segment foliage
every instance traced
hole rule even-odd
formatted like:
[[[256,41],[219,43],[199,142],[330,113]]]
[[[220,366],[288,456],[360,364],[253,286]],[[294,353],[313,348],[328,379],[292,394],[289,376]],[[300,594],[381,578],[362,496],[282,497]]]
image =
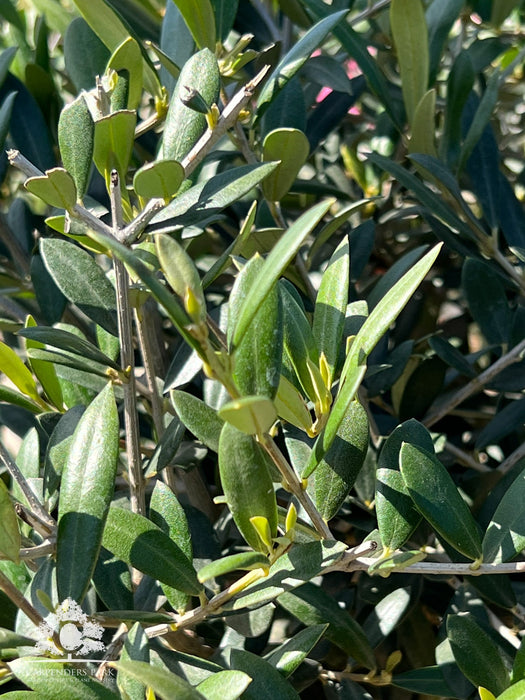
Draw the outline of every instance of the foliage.
[[[524,533],[525,233],[522,115],[525,8],[519,0],[332,0],[132,0],[4,1],[0,3],[0,134],[3,199],[0,217],[0,683],[7,697],[66,698],[387,698],[391,697],[518,698],[524,693]]]

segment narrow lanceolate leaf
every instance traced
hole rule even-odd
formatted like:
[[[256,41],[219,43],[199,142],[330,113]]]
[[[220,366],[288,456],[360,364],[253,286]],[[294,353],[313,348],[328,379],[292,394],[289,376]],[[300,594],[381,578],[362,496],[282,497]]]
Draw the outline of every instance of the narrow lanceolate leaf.
[[[113,494],[119,448],[119,419],[112,386],[109,384],[89,406],[78,423],[69,448],[68,457],[62,476],[59,505],[57,547],[57,582],[60,600],[70,597],[79,602],[83,599],[89,585],[99,552],[106,516]]]
[[[299,695],[292,685],[288,683],[274,667],[266,661],[258,656],[242,649],[233,649],[231,653],[231,666],[235,669],[244,672],[252,678],[252,682],[247,688],[242,697],[246,700],[259,700],[266,697],[275,697],[284,700],[299,700]]]
[[[216,411],[201,400],[194,396],[185,392],[178,390],[173,390],[170,394],[171,401],[180,419],[186,428],[192,433],[205,445],[215,452],[218,452],[219,438],[224,422],[218,415]]]
[[[522,472],[513,482],[503,496],[489,524],[483,540],[483,560],[492,563],[499,563],[511,560],[525,548],[525,534],[523,528],[523,520],[525,516],[525,476]]]
[[[56,239],[42,239],[40,243],[42,256],[46,267],[57,286],[68,299],[79,307],[87,316],[100,325],[113,335],[118,335],[115,290],[91,255],[77,246],[67,241]]]
[[[181,549],[173,540],[151,521],[140,515],[118,507],[112,507],[109,511],[103,537],[102,544],[118,558],[159,581],[191,595],[198,595],[202,590],[193,567]]]
[[[489,635],[480,627],[471,614],[456,614],[447,616],[447,636],[450,642],[456,663],[467,678],[476,686],[481,686],[487,689],[497,696],[509,686],[510,681],[509,674],[498,648]]]
[[[175,239],[166,234],[159,234],[156,238],[156,252],[164,275],[172,288],[182,300],[186,301],[189,289],[193,299],[192,307],[186,302],[186,310],[194,322],[199,322],[204,320],[206,316],[206,305],[199,274],[196,267],[189,255]]]
[[[334,517],[345,500],[354,484],[366,457],[369,439],[369,428],[367,412],[359,401],[355,400],[351,404],[337,432],[336,437],[329,449],[314,472],[315,486],[315,503],[323,519],[327,521]]]
[[[477,525],[467,505],[461,496],[450,475],[437,457],[418,446],[404,443],[400,452],[400,469],[408,491],[417,508],[442,538],[461,553],[474,560],[480,559],[482,553],[481,539]]]
[[[273,666],[285,677],[289,677],[308,655],[311,650],[317,643],[328,627],[328,623],[312,625],[301,631],[275,649],[269,654],[265,656],[265,660]]]
[[[236,700],[241,697],[245,697],[244,692],[248,687],[252,681],[252,677],[243,671],[233,670],[224,670],[213,674],[199,683],[195,688],[208,700]]]
[[[299,217],[274,247],[266,259],[250,290],[247,294],[240,310],[235,328],[232,335],[233,346],[238,347],[253,318],[276,282],[292,260],[307,237],[328,211],[332,203],[324,201],[316,205]]]
[[[218,100],[220,80],[218,65],[214,53],[207,48],[203,48],[186,62],[181,72],[171,99],[165,123],[160,158],[179,161],[184,158],[206,129],[206,119],[204,115],[185,105],[182,100],[186,99],[188,88],[197,91],[209,107]],[[191,3],[194,8],[196,3]]]
[[[433,88],[424,94],[417,105],[415,110],[409,147],[411,153],[423,153],[437,158],[437,153],[435,143],[436,96],[436,90]]]
[[[277,599],[280,605],[306,625],[323,624],[330,623],[325,633],[326,637],[365,667],[371,669],[376,667],[375,655],[361,627],[346,611],[342,610],[337,601],[319,587],[311,583],[306,583],[292,592],[285,593]]]
[[[262,395],[273,399],[276,395],[279,383],[282,357],[282,308],[277,285],[273,285],[251,322],[241,342],[235,350],[233,376],[242,395]],[[265,261],[257,254],[245,265],[238,275],[230,295],[228,309],[229,313],[228,330],[235,328],[246,295],[252,287]]]
[[[193,37],[198,48],[202,49],[207,48],[213,51],[215,50],[216,34],[215,17],[210,0],[173,0],[180,12]]]
[[[49,205],[55,207],[71,211],[75,204],[77,199],[77,192],[74,180],[70,174],[63,168],[55,168],[47,170],[43,176],[31,177],[25,183],[26,189]]]
[[[324,353],[330,373],[327,386],[330,387],[340,348],[344,328],[346,308],[348,303],[348,293],[350,273],[350,253],[348,237],[345,237],[334,252],[323,275],[316,299],[313,322],[313,334],[320,353]]]
[[[18,525],[18,520],[7,488],[4,482],[0,478],[0,553],[3,557],[15,562],[19,563],[19,552],[21,544],[21,537]]]
[[[378,461],[376,489],[376,511],[378,526],[383,546],[387,552],[398,550],[406,542],[421,520],[421,516],[409,494],[402,475],[399,469],[399,453],[404,442],[419,446],[431,454],[434,449],[432,439],[427,429],[420,423],[414,419],[410,419],[397,427],[386,440],[381,450]]]
[[[264,554],[257,552],[242,552],[242,553],[230,555],[214,561],[206,565],[199,570],[198,575],[199,581],[204,582],[212,578],[230,573],[239,570],[251,570],[259,568],[269,569],[269,564],[268,559]]]
[[[4,373],[22,393],[29,397],[38,404],[42,406],[42,401],[39,397],[35,381],[30,371],[14,351],[7,345],[0,342],[0,371]]]
[[[251,547],[257,551],[267,551],[250,520],[253,517],[263,517],[268,520],[272,537],[276,537],[278,520],[276,500],[266,455],[253,437],[242,432],[229,423],[224,423],[219,442],[219,467],[221,482],[228,506],[239,531]]]
[[[304,471],[304,475],[310,474],[333,442],[339,426],[365,375],[367,357],[385,332],[395,320],[428,272],[440,252],[441,243],[432,249],[401,278],[387,293],[375,307],[362,326],[353,341],[346,359],[341,375],[340,389],[325,427],[316,442],[309,461]]]
[[[78,199],[82,199],[88,187],[93,155],[94,139],[94,122],[83,95],[81,95],[63,109],[60,115],[58,126],[58,137],[61,157],[64,166],[73,178],[76,186]]]
[[[309,143],[305,134],[298,129],[282,128],[270,132],[264,139],[263,148],[263,161],[280,161],[276,169],[264,182],[262,187],[265,197],[271,201],[280,201],[288,192],[292,186],[301,168],[305,163],[309,153]]]
[[[35,360],[30,360],[30,364],[31,368],[40,382],[49,400],[61,411],[63,404],[62,392],[57,377],[55,368],[51,363]],[[38,348],[43,348],[44,346],[41,342],[26,336],[25,345],[27,350]],[[26,319],[25,330],[31,332],[37,327],[36,322],[30,314]]]
[[[428,35],[423,5],[420,0],[392,0],[390,11],[390,23],[397,54],[400,69],[403,98],[409,123],[413,124],[416,107],[427,90],[429,67]]]
[[[265,84],[257,101],[257,119],[262,115],[288,82],[297,72],[306,61],[310,55],[322,42],[325,38],[344,18],[349,10],[344,10],[329,15],[318,22],[301,38],[283,58],[274,70]]]
[[[152,690],[156,697],[166,700],[173,700],[175,697],[178,700],[205,700],[205,696],[192,687],[189,683],[173,673],[164,668],[152,665],[142,661],[131,660],[127,661],[112,662],[111,664],[118,672],[126,675],[139,681]]]
[[[64,673],[57,674],[57,661],[45,661],[41,658],[21,657],[9,663],[9,667],[16,677],[35,692],[29,696],[44,700],[72,698],[76,700],[119,700],[120,696],[103,683],[96,680],[88,674],[84,677],[77,675]]]

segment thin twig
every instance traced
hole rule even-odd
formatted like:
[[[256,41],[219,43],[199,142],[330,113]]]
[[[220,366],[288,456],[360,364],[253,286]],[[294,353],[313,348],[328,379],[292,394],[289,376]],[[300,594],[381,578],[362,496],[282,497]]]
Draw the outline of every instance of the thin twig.
[[[489,466],[479,462],[466,452],[448,441],[445,441],[445,450],[454,455],[458,461],[471,468],[479,472],[487,472],[494,471]]]
[[[487,369],[478,376],[473,379],[464,387],[446,401],[443,405],[438,407],[423,420],[425,426],[430,427],[447,415],[450,411],[470,396],[480,391],[502,371],[507,367],[516,362],[522,359],[521,356],[525,351],[525,339],[524,339]]]
[[[512,467],[524,457],[525,457],[525,441],[515,450],[501,463],[497,469],[497,473],[505,474],[512,469]]]
[[[128,375],[128,381],[123,383],[124,401],[124,412],[129,481],[130,485],[130,499],[132,511],[141,514],[145,514],[145,500],[140,449],[138,416],[137,412],[132,325],[132,318],[129,300],[129,278],[124,264],[119,260],[115,258],[114,263],[116,286],[119,335],[121,350],[120,362]],[[113,228],[117,239],[122,228],[123,219],[120,186],[118,174],[115,169],[111,174],[111,186],[110,190]]]
[[[5,594],[14,604],[18,608],[37,626],[44,622],[43,618],[40,614],[24,596],[20,592],[16,587],[2,571],[0,571],[0,588]]]
[[[411,574],[436,575],[465,576],[478,576],[492,574],[514,574],[525,572],[525,561],[512,562],[497,564],[486,563],[481,565],[476,569],[471,569],[472,563],[437,562],[421,561],[399,569],[391,569],[392,574],[398,573]],[[350,562],[346,560],[345,552],[339,561],[330,567],[330,571],[342,570],[345,571],[366,570],[373,564],[377,562],[377,559],[371,558],[357,558]]]

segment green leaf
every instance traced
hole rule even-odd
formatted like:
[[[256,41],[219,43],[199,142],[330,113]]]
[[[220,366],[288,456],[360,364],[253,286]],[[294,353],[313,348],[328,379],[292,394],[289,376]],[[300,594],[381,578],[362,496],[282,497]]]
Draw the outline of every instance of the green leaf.
[[[264,263],[258,275],[254,281],[253,286],[246,295],[243,306],[239,312],[237,323],[232,333],[233,346],[237,348],[255,315],[276,282],[297,253],[304,241],[327,212],[333,201],[325,201],[316,205],[297,219],[274,247]]]
[[[9,130],[14,104],[17,94],[15,90],[5,97],[0,108],[0,147],[3,147]]]
[[[204,444],[215,452],[218,452],[219,438],[224,422],[218,415],[216,411],[195,396],[179,390],[174,390],[170,392],[170,399],[180,419],[187,429],[192,433]]]
[[[333,254],[323,275],[316,299],[312,329],[315,340],[320,353],[324,353],[330,373],[327,383],[328,388],[331,385],[343,335],[346,309],[348,302],[348,294],[350,275],[350,250],[348,238],[344,237]]]
[[[318,576],[322,571],[335,563],[342,555],[346,549],[344,543],[340,542],[323,540],[301,544],[295,544],[271,566],[269,576],[249,586],[240,593],[231,601],[225,605],[225,610],[241,610],[248,607],[257,607],[273,600],[286,591],[289,591]]]
[[[435,665],[417,669],[393,676],[392,683],[395,686],[416,693],[446,697],[451,697],[452,690],[445,680],[440,666]]]
[[[417,508],[441,537],[461,553],[473,560],[479,559],[482,553],[481,539],[477,525],[467,505],[461,496],[450,475],[436,456],[417,446],[404,442],[400,452],[400,469],[408,491]]]
[[[456,662],[463,673],[474,685],[484,687],[497,696],[509,686],[510,681],[509,674],[498,648],[486,632],[478,625],[472,614],[459,614],[447,615],[447,636],[450,642]]]
[[[57,409],[62,410],[63,404],[63,400],[62,393],[55,369],[51,364],[30,359],[29,362],[32,370],[40,382],[49,400],[55,405]],[[25,342],[26,352],[33,348],[44,348],[43,344],[25,335],[26,339]],[[26,320],[25,329],[31,332],[36,326],[36,322],[30,314]]]
[[[269,564],[267,556],[258,552],[242,552],[242,553],[230,555],[214,561],[199,569],[198,578],[201,583],[213,578],[227,574],[233,571],[242,570],[251,570],[259,568],[268,568]]]
[[[21,392],[32,399],[36,403],[42,407],[43,403],[38,393],[35,381],[30,371],[12,348],[0,342],[0,366],[1,370]]]
[[[427,154],[431,156],[437,157],[435,142],[436,97],[436,90],[433,88],[424,94],[417,105],[414,114],[409,146],[410,152]]]
[[[380,453],[377,466],[376,499],[376,509],[377,521],[383,547],[388,551],[394,551],[404,545],[421,520],[421,514],[417,511],[409,494],[402,475],[399,469],[399,456],[403,442],[418,445],[431,454],[434,449],[432,439],[427,429],[415,419],[411,419],[396,427],[384,444]]]
[[[253,437],[242,432],[229,423],[225,423],[220,435],[218,456],[221,482],[228,506],[235,522],[243,537],[254,550],[266,552],[266,548],[259,538],[249,518],[257,516],[266,518],[269,523],[272,537],[276,536],[278,523],[276,498],[268,465],[268,458]]]
[[[263,144],[263,161],[281,161],[277,167],[270,176],[265,179],[262,186],[264,196],[270,201],[280,201],[288,192],[292,186],[301,168],[307,160],[309,152],[309,143],[305,134],[298,129],[283,128],[272,131],[266,135]]]
[[[70,673],[63,673],[57,674],[57,664],[53,661],[45,661],[41,658],[21,657],[9,663],[9,667],[18,679],[28,687],[36,691],[38,700],[69,700],[73,698],[77,700],[119,700],[120,695],[115,693],[106,685],[96,680],[89,675],[79,676],[74,673],[74,664],[69,667]],[[67,666],[61,665],[61,670],[68,670]]]
[[[238,430],[249,435],[262,434],[268,432],[273,424],[277,419],[277,412],[274,404],[267,396],[246,396],[226,403],[222,405],[218,412],[219,417],[233,426]]]
[[[66,71],[78,91],[92,89],[95,85],[96,76],[103,76],[110,52],[84,19],[83,17],[75,17],[68,25],[63,38],[64,46],[64,58]]]
[[[64,168],[54,168],[46,171],[45,175],[28,178],[25,183],[25,188],[51,206],[64,209],[71,211],[76,203],[77,197],[77,192],[74,179]]]
[[[198,48],[202,49],[207,48],[214,52],[215,49],[216,36],[215,17],[210,0],[173,0],[180,12],[193,37]]]
[[[0,384],[0,402],[5,402],[24,409],[32,413],[37,414],[42,412],[42,405],[35,403],[23,395],[11,388]]]
[[[177,192],[184,178],[184,170],[178,161],[172,160],[157,160],[151,163],[148,163],[137,170],[133,179],[133,187],[137,195],[148,199],[153,198],[162,198],[167,201]]]
[[[308,626],[286,641],[264,657],[266,661],[276,668],[284,677],[288,677],[297,669],[326,631],[329,625],[327,624],[321,624]]]
[[[16,563],[19,563],[19,552],[21,544],[21,537],[18,525],[18,520],[7,487],[4,482],[0,478],[0,521],[3,525],[0,529],[0,552],[3,556]]]
[[[278,389],[282,357],[282,309],[277,285],[273,285],[251,322],[241,342],[235,350],[234,357],[233,377],[242,395],[261,395],[273,399]],[[240,311],[243,307],[245,297],[257,279],[264,264],[263,258],[256,254],[240,271],[230,294],[228,306],[228,337],[236,326]]]
[[[99,552],[105,520],[113,494],[119,448],[119,419],[112,387],[109,383],[80,418],[69,447],[67,460],[62,473],[59,504],[57,546],[57,582],[60,600],[70,597],[80,603],[87,591]]]
[[[133,37],[128,37],[115,49],[107,64],[106,72],[113,70],[120,74],[118,80],[125,79],[127,98],[124,103],[115,108],[117,109],[136,110],[139,106],[141,100],[143,88],[143,59],[141,50],[137,41]]]
[[[525,679],[512,685],[506,690],[497,697],[497,700],[522,700],[525,694]],[[489,699],[482,698],[482,700],[487,700]]]
[[[511,560],[525,548],[525,531],[523,526],[525,511],[525,474],[520,474],[512,483],[503,496],[492,517],[483,539],[483,560],[492,563],[499,563]]]
[[[196,324],[204,321],[206,316],[206,304],[198,271],[193,261],[181,245],[173,238],[166,234],[158,234],[155,239],[157,255],[163,272],[171,287],[184,302],[186,310]],[[187,297],[189,289],[192,295],[192,307]]]
[[[127,661],[111,662],[111,666],[117,669],[118,673],[124,674],[139,681],[145,686],[150,687],[157,697],[163,700],[201,700],[205,697],[187,682],[178,676],[162,667],[151,665],[142,661],[131,660]]]
[[[310,29],[304,35],[288,52],[279,63],[270,76],[264,86],[257,101],[256,115],[259,119],[287,83],[306,61],[312,52],[322,43],[325,38],[342,20],[349,10],[342,11],[333,13],[318,22]]]
[[[172,231],[173,226],[190,226],[217,215],[220,211],[248,193],[255,187],[277,167],[277,163],[257,163],[259,164],[240,166],[214,176],[206,181],[202,181],[174,199],[171,203],[159,212],[152,220],[152,224],[156,225],[153,231],[158,228],[158,224],[168,220],[168,231]]]
[[[231,670],[224,670],[209,676],[198,684],[195,688],[208,700],[236,700],[242,696],[244,692],[252,681],[252,679],[248,674],[241,671]]]
[[[163,482],[157,480],[150,501],[150,518],[180,549],[191,563],[193,557],[193,551],[190,532],[185,513],[176,496]],[[184,610],[188,604],[187,596],[180,591],[163,584],[162,589],[172,607],[177,610]]]
[[[73,0],[80,13],[95,33],[112,53],[130,36],[130,31],[117,13],[103,0]],[[158,78],[152,66],[143,53],[143,69],[144,85],[151,95],[160,96],[160,86]]]
[[[61,157],[64,166],[74,180],[78,198],[82,199],[87,190],[93,157],[94,141],[94,122],[83,95],[81,95],[72,102],[64,107],[60,114],[58,125],[58,137]]]
[[[58,288],[71,302],[76,304],[86,315],[113,335],[118,336],[115,290],[91,255],[77,246],[66,241],[48,238],[40,240],[40,250],[46,267]]]
[[[409,124],[413,125],[415,112],[420,101],[427,90],[428,83],[429,65],[428,35],[423,5],[420,0],[392,0],[390,7],[390,24],[400,69],[402,93]]]
[[[380,600],[366,619],[363,624],[363,629],[372,647],[375,648],[398,626],[401,620],[406,614],[411,602],[411,586],[397,588],[388,594]]]
[[[206,120],[205,116],[185,105],[182,100],[186,98],[188,88],[197,91],[209,107],[218,100],[220,81],[219,71],[216,56],[207,48],[203,48],[186,62],[182,69],[170,102],[165,124],[159,158],[180,161],[184,158],[205,131],[206,127]],[[195,14],[196,4],[187,0],[180,0],[191,9],[191,13]],[[204,0],[208,5],[210,0]]]
[[[352,343],[341,374],[340,389],[325,427],[316,442],[309,461],[303,473],[303,477],[307,477],[314,469],[331,445],[343,418],[360,385],[366,371],[366,359],[382,336],[397,317],[422,281],[440,252],[441,244],[431,250],[402,277],[384,296],[364,322]]]
[[[372,669],[376,668],[376,660],[372,649],[361,627],[347,612],[342,609],[333,597],[317,586],[311,583],[306,583],[292,592],[285,593],[279,597],[278,601],[280,605],[306,625],[324,624],[329,623],[325,636],[349,655],[367,668]]]
[[[43,326],[27,327],[17,333],[23,337],[36,342],[34,347],[41,347],[43,343],[93,361],[105,366],[110,367],[118,371],[122,371],[119,365],[90,342],[67,331],[61,329]]]
[[[230,659],[230,663],[233,668],[237,670],[242,671],[251,677],[252,681],[243,694],[244,700],[259,700],[262,698],[274,696],[280,700],[299,700],[299,696],[295,689],[287,682],[275,668],[266,661],[258,656],[247,651],[239,649],[232,649]]]
[[[511,311],[507,299],[505,288],[499,273],[484,261],[468,258],[462,268],[462,285],[470,312],[488,342],[492,344],[508,344],[512,320]]]
[[[101,118],[95,122],[93,157],[96,168],[105,179],[108,190],[111,170],[117,170],[122,188],[125,184],[125,179],[134,144],[136,117],[135,111],[129,110],[120,110]]]
[[[152,522],[142,516],[127,510],[115,506],[110,508],[107,519],[102,544],[117,557],[142,572],[161,582],[191,595],[198,595],[202,590],[193,567],[186,556],[177,544]]]
[[[326,522],[335,516],[353,487],[366,456],[369,442],[369,424],[367,412],[358,400],[354,400],[350,405],[339,427],[333,442],[314,472],[315,486],[315,503],[319,512]]]
[[[239,0],[211,0],[215,16],[216,32],[216,37],[218,41],[224,42],[233,26],[238,9]]]
[[[135,661],[149,663],[150,659],[148,640],[144,628],[137,621],[128,632],[125,639],[123,648],[119,660],[124,662]],[[117,677],[117,686],[122,696],[129,700],[144,700],[144,686],[142,682],[123,673],[119,673]]]

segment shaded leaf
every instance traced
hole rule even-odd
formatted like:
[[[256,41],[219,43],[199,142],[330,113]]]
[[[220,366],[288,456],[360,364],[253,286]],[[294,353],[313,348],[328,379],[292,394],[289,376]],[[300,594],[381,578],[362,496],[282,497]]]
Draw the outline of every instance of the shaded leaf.
[[[273,666],[285,677],[289,677],[299,666],[326,631],[329,625],[327,624],[310,625],[281,644],[264,657]]]
[[[525,475],[520,473],[504,494],[495,511],[489,524],[483,539],[483,559],[488,562],[499,563],[511,560],[525,548],[525,530],[523,525],[525,510]]]
[[[200,693],[184,680],[166,669],[159,666],[154,666],[142,661],[132,660],[128,661],[111,662],[112,667],[116,668],[119,674],[124,674],[139,681],[145,686],[150,687],[156,695],[163,700],[173,700],[175,697],[178,700],[203,700],[204,696]]]
[[[178,416],[187,429],[191,432],[204,444],[215,452],[218,452],[219,442],[219,438],[224,422],[219,416],[216,411],[195,396],[182,391],[175,390],[170,393],[170,397]]]
[[[18,564],[19,560],[19,552],[21,544],[21,537],[18,525],[18,521],[13,504],[10,497],[9,492],[4,482],[0,479],[0,521],[2,525],[0,529],[0,551],[3,556]]]
[[[274,696],[284,700],[299,700],[299,695],[295,690],[281,675],[273,666],[263,659],[247,651],[239,649],[232,649],[230,659],[231,666],[238,671],[242,671],[251,677],[252,681],[245,691],[242,697],[248,700],[259,700],[264,697]]]
[[[301,168],[305,163],[309,153],[309,145],[308,140],[303,132],[297,129],[281,128],[270,132],[266,136],[263,143],[263,162],[280,161],[279,165],[264,181],[262,187],[265,197],[271,201],[280,201],[288,192],[292,186]]]

